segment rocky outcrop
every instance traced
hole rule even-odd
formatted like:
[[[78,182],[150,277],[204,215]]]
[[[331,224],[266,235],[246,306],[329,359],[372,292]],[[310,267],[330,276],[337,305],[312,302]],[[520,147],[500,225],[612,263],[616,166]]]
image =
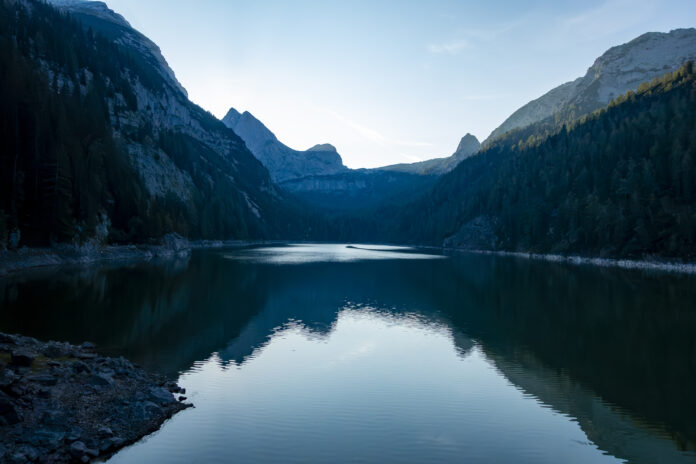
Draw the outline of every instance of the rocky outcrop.
[[[0,462],[26,463],[31,462],[54,463],[89,462],[98,458],[107,458],[118,450],[157,430],[166,419],[191,405],[185,403],[184,390],[174,383],[144,371],[124,358],[109,358],[100,356],[90,342],[78,346],[57,342],[43,343],[31,338],[0,333]]]
[[[685,62],[696,59],[696,29],[675,29],[668,33],[647,33],[625,44],[611,48],[595,61],[584,76],[555,88],[541,97],[525,105],[510,116],[501,126],[494,130],[487,141],[490,141],[511,130],[524,127],[543,120],[563,111],[568,116],[578,118],[605,106],[612,100],[630,90],[636,90],[639,85],[677,69]]]
[[[444,248],[452,248],[468,250],[482,250],[493,251],[498,249],[499,245],[499,241],[495,231],[495,220],[484,216],[480,216],[466,223],[453,235],[444,240],[443,245]]]
[[[273,180],[278,183],[309,176],[322,175],[328,175],[346,171],[347,169],[343,164],[341,157],[333,146],[329,144],[317,145],[306,151],[300,151],[294,150],[280,142],[274,134],[260,121],[247,111],[241,114],[232,107],[223,119],[223,123],[243,139],[249,149],[254,155],[269,171]]]
[[[158,46],[145,36],[133,28],[124,17],[108,8],[104,2],[98,1],[72,0],[47,0],[47,2],[62,10],[69,11],[73,16],[98,30],[118,43],[135,51],[154,67],[167,82],[186,96],[186,91],[176,78],[175,74],[163,56]]]
[[[318,144],[307,150],[309,152],[322,152],[333,153],[337,153],[337,149],[332,145],[327,143],[328,144]]]

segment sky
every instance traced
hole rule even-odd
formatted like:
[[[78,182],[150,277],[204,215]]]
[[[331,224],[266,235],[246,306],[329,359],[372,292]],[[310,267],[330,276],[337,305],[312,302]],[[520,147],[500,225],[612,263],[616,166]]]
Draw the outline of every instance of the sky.
[[[335,145],[349,168],[374,167],[452,155],[464,134],[472,133],[482,141],[516,109],[558,85],[584,75],[595,59],[610,47],[624,43],[646,32],[696,26],[696,0],[492,0],[480,1],[340,0],[106,0],[107,4],[158,45],[192,100],[221,119],[231,107],[252,113],[290,147],[303,150],[321,142]]]

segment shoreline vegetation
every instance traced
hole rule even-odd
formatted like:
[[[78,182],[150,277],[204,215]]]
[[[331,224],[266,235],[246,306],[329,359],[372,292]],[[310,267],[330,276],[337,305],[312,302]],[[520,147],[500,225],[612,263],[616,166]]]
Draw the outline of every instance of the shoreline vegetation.
[[[96,352],[93,344],[86,342],[79,346],[54,341],[42,342],[30,337],[0,333],[0,462],[46,462],[57,463],[90,462],[97,458],[106,459],[125,447],[158,430],[164,422],[175,414],[193,405],[186,403],[185,390],[164,377],[144,371],[141,367],[123,358],[102,357]]]

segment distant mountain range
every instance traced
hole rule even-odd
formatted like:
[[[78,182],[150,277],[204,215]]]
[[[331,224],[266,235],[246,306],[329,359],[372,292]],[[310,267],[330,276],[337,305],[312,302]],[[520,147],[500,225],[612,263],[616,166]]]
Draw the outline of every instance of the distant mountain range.
[[[247,111],[240,113],[232,107],[222,120],[225,125],[235,131],[245,142],[250,151],[266,166],[274,180],[278,183],[315,176],[325,177],[335,174],[344,174],[349,170],[343,165],[342,160],[335,147],[330,144],[319,144],[305,151],[293,150],[285,145],[260,121]],[[454,154],[445,158],[438,158],[413,163],[392,165],[379,168],[356,170],[361,172],[378,171],[389,171],[422,175],[440,175],[450,171],[461,161],[476,153],[481,146],[477,138],[469,133],[462,139]]]
[[[290,148],[278,140],[271,130],[249,112],[240,113],[232,107],[222,121],[243,139],[250,150],[267,169],[279,187],[308,203],[325,209],[356,210],[389,202],[399,196],[416,194],[433,184],[436,177],[454,169],[459,162],[476,153],[481,145],[474,135],[468,134],[463,138],[454,154],[446,158],[438,158],[416,163],[395,165],[371,169],[347,169],[335,147],[329,144],[319,144],[305,151],[298,151]]]
[[[415,163],[393,165],[374,169],[348,170],[333,146],[328,145],[326,150],[311,149],[304,152],[293,150],[281,143],[270,130],[248,112],[241,114],[232,109],[222,121],[244,139],[250,150],[269,170],[272,177],[280,187],[315,205],[326,207],[353,210],[377,205],[411,192],[419,192],[433,183],[432,179],[421,179],[415,176],[440,176],[451,171],[462,161],[479,152],[481,145],[474,135],[468,134],[463,138],[454,154],[446,158],[437,158]],[[491,134],[483,145],[489,144],[512,131],[520,130],[542,121],[551,128],[575,120],[605,106],[614,98],[638,87],[642,83],[676,69],[688,60],[696,59],[696,29],[681,29],[666,33],[647,33],[625,44],[612,48],[596,60],[585,76],[560,86],[519,109]],[[525,139],[530,134],[520,133]]]

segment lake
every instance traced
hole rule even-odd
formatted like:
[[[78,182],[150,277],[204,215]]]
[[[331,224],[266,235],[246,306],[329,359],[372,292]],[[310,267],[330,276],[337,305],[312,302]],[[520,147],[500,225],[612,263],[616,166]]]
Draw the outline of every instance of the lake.
[[[386,246],[302,245],[197,251],[187,259],[37,271],[0,280],[0,331],[73,342],[92,341],[107,355],[124,355],[150,370],[176,376],[196,407],[178,414],[154,434],[114,456],[112,463],[354,463],[501,462],[528,463],[696,463],[696,277],[530,261],[519,258],[458,254]]]

